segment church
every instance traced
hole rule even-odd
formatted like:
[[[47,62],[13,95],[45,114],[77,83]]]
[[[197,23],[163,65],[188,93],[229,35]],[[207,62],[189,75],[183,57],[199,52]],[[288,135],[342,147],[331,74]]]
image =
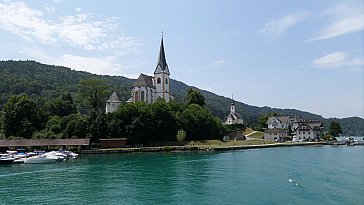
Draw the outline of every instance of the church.
[[[157,63],[156,67],[154,71],[154,76],[149,76],[141,73],[138,78],[135,82],[133,88],[131,92],[131,98],[127,102],[131,103],[132,102],[142,102],[151,103],[155,102],[159,98],[161,98],[168,102],[174,98],[170,91],[170,74],[168,65],[166,61],[165,52],[164,47],[163,36],[162,36]],[[121,103],[115,92],[110,97],[106,104],[106,112],[114,112]]]
[[[154,76],[149,76],[144,74],[140,74],[138,78],[134,84],[134,86],[131,92],[131,97],[127,102],[136,102],[143,101],[141,102],[151,103],[155,102],[159,98],[161,98],[168,102],[174,98],[170,91],[170,74],[168,65],[166,61],[165,52],[164,48],[163,37],[162,36],[161,43],[157,63],[154,73]]]
[[[230,112],[226,118],[225,119],[224,125],[225,124],[229,125],[232,124],[244,124],[242,117],[235,111],[235,103],[233,99],[231,102]]]

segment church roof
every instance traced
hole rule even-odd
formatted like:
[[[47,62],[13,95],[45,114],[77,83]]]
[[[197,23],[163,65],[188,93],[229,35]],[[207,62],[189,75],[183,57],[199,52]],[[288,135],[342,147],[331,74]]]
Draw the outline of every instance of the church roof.
[[[230,112],[226,118],[225,117],[225,121],[229,116],[234,120],[242,119],[240,115],[241,114]]]
[[[163,36],[162,38],[160,48],[157,64],[154,74],[160,73],[164,73],[163,72],[168,74],[169,76],[170,72],[169,74],[169,69],[167,64],[165,54],[163,40]]]
[[[116,91],[114,91],[107,101],[108,102],[121,102],[120,99],[116,93]]]
[[[154,77],[150,76],[144,74],[140,74],[137,80],[135,81],[134,86],[137,87],[154,87],[153,84],[153,78]]]

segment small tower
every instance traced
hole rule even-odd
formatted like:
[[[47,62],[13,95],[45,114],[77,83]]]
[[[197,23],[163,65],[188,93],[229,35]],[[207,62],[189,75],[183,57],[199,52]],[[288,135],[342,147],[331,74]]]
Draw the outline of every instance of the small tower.
[[[155,92],[154,101],[159,97],[164,99],[167,103],[172,97],[170,93],[170,80],[169,76],[170,74],[168,66],[166,60],[164,48],[163,39],[163,34],[162,36],[160,48],[157,64],[156,68],[154,72],[154,78]]]
[[[116,111],[121,104],[121,102],[115,91],[114,91],[110,97],[106,102],[106,113],[110,113]]]
[[[235,113],[235,108],[234,101],[232,98],[231,105],[231,113]]]

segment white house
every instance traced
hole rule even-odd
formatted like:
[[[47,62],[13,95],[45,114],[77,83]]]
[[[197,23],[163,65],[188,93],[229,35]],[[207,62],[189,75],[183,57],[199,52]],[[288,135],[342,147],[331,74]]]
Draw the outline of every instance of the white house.
[[[278,128],[283,129],[288,129],[291,122],[289,116],[272,116],[274,117],[269,117],[266,123],[268,125],[268,129]]]
[[[230,112],[226,118],[225,119],[224,125],[225,124],[243,124],[243,120],[241,116],[237,113],[236,113],[235,109],[234,100],[232,100],[231,104],[231,108]]]
[[[158,98],[162,98],[167,102],[174,98],[170,91],[170,74],[168,66],[166,60],[164,48],[163,37],[162,37],[159,54],[157,64],[154,73],[154,77],[143,74],[140,75],[134,84],[134,86],[131,92],[131,98],[126,102],[136,102],[143,101],[141,102],[151,103],[155,102]]]
[[[285,139],[288,135],[287,134],[287,130],[285,129],[277,128],[273,128],[271,129],[267,129],[264,133],[264,139],[270,141],[280,141],[278,142],[284,141],[284,137]]]
[[[114,91],[107,101],[106,102],[106,113],[108,113],[116,111],[121,104],[121,102],[118,96],[115,91]]]
[[[301,120],[300,124],[299,124],[295,130],[296,139],[305,141],[319,139],[323,134],[323,129],[324,129],[323,125],[320,121],[316,120]]]

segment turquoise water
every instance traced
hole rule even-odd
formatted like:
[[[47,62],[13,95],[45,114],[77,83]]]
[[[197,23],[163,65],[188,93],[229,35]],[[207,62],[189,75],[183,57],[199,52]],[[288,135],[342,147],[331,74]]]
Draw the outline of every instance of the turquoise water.
[[[364,146],[355,146],[351,147],[341,146],[316,146],[314,147],[289,147],[221,152],[146,153],[95,155],[85,155],[75,160],[59,163],[36,165],[24,164],[5,166],[0,166],[0,204],[152,204],[364,204]]]

